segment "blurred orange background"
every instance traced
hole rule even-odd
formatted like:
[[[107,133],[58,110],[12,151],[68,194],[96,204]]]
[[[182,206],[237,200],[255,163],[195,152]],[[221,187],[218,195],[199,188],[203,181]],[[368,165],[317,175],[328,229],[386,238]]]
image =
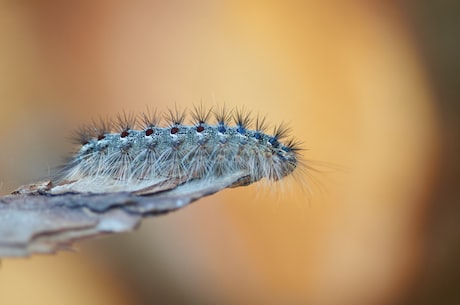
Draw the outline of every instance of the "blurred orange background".
[[[64,138],[77,126],[99,116],[111,116],[123,110],[142,112],[146,105],[163,110],[174,104],[188,108],[197,103],[243,106],[266,115],[271,123],[290,122],[294,135],[306,145],[305,158],[345,167],[346,171],[326,171],[312,174],[321,186],[313,184],[311,194],[287,188],[273,195],[264,185],[222,191],[175,213],[146,220],[138,232],[78,243],[79,252],[4,261],[0,273],[0,304],[358,304],[445,304],[460,302],[459,294],[437,283],[440,278],[449,279],[450,273],[442,268],[452,262],[457,229],[454,206],[439,196],[447,153],[444,114],[432,58],[439,58],[441,53],[431,52],[421,34],[430,21],[428,1],[419,6],[388,1],[81,1],[48,1],[0,1],[0,135],[3,142],[0,154],[0,177],[2,195],[25,183],[45,175],[71,147]],[[448,229],[438,229],[438,223],[446,224]],[[432,213],[436,206],[442,212]]]

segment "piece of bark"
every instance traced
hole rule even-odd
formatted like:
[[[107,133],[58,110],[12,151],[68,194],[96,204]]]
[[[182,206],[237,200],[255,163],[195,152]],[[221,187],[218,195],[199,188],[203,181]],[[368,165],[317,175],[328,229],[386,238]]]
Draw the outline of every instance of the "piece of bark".
[[[133,193],[125,192],[99,194],[83,193],[68,193],[56,195],[50,194],[53,186],[51,182],[47,181],[22,187],[12,194],[0,198],[0,257],[20,257],[38,253],[53,253],[60,250],[69,249],[73,241],[84,238],[134,230],[140,223],[143,217],[152,216],[167,213],[183,207],[204,196],[210,195],[228,187],[238,186],[245,180],[246,174],[240,172],[229,176],[217,178],[212,180],[193,180],[182,184],[170,190],[147,195],[138,195]]]

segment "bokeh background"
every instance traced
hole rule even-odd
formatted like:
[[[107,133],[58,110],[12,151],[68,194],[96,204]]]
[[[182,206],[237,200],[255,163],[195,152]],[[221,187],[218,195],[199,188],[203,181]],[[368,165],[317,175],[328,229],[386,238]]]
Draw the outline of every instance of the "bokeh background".
[[[78,252],[3,261],[0,271],[0,304],[382,304],[459,304],[460,244],[459,170],[458,83],[460,44],[459,4],[454,1],[118,1],[27,1],[1,0],[0,5],[0,192],[5,195],[20,185],[45,176],[71,148],[66,138],[74,128],[99,116],[111,116],[120,111],[142,112],[147,105],[163,110],[175,104],[188,108],[197,103],[243,106],[266,115],[271,123],[290,122],[294,135],[306,145],[305,158],[321,168],[311,180],[311,193],[282,186],[274,193],[266,186],[254,186],[224,191],[171,214],[146,220],[137,232],[78,243]]]

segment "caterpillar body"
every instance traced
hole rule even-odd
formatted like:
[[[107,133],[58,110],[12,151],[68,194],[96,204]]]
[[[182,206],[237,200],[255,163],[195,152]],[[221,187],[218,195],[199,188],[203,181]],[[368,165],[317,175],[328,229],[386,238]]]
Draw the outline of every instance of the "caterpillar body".
[[[275,128],[272,134],[266,133],[267,127],[265,119],[259,116],[252,118],[249,112],[243,109],[228,111],[224,106],[214,111],[201,106],[195,106],[191,113],[192,125],[184,125],[186,112],[171,108],[164,117],[167,122],[166,126],[160,126],[161,114],[148,112],[142,115],[140,121],[133,115],[125,114],[119,115],[115,124],[102,120],[78,131],[78,140],[81,146],[79,150],[57,176],[52,193],[75,192],[104,193],[125,191],[140,194],[149,194],[171,189],[178,185],[197,180],[212,182],[212,180],[239,172],[243,178],[232,186],[247,185],[265,178],[271,181],[276,181],[292,173],[299,165],[300,150],[299,143],[292,139],[285,141],[290,130],[284,123]],[[214,115],[214,123],[209,122]],[[230,126],[233,118],[234,124]],[[254,124],[254,129],[249,128]]]

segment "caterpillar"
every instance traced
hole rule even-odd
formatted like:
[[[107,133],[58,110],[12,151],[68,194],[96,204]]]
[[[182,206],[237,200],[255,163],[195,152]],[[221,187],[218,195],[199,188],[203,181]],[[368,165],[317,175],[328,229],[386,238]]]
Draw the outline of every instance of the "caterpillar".
[[[264,178],[270,181],[277,181],[292,173],[300,164],[300,143],[294,139],[288,138],[290,129],[285,123],[275,126],[271,134],[267,133],[268,125],[264,117],[259,115],[252,117],[250,112],[243,108],[230,110],[225,107],[207,108],[201,104],[193,107],[191,114],[191,125],[185,125],[187,110],[169,109],[163,114],[157,111],[147,111],[138,117],[128,113],[119,114],[113,122],[101,119],[77,130],[75,138],[81,147],[58,173],[54,181],[53,193],[74,192],[102,193],[127,191],[139,194],[161,192],[193,180],[211,181],[217,178],[241,172],[243,178],[232,186],[248,185]],[[167,124],[161,125],[162,117]]]

